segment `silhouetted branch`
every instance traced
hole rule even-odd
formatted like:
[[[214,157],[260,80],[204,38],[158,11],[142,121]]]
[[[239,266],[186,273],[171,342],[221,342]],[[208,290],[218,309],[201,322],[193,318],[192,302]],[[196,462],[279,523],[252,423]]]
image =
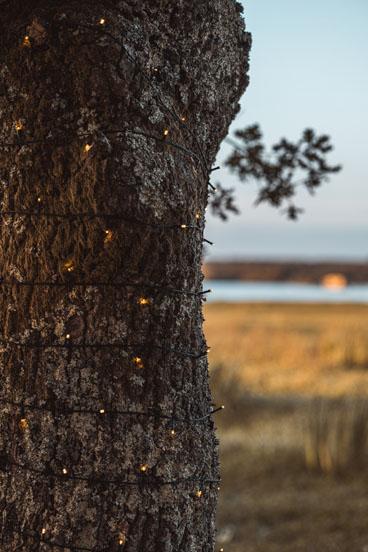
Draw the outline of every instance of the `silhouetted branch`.
[[[298,187],[303,186],[311,195],[324,182],[328,180],[330,175],[341,171],[341,166],[333,166],[328,164],[326,158],[333,148],[328,135],[317,135],[313,129],[306,129],[299,140],[294,143],[284,138],[271,147],[271,152],[267,152],[262,141],[263,136],[259,126],[256,124],[235,132],[236,140],[229,138],[225,140],[234,148],[232,153],[226,161],[226,166],[239,177],[242,182],[256,181],[259,186],[258,194],[255,205],[265,202],[285,212],[290,219],[295,220],[303,210],[294,204],[294,200]],[[226,189],[217,185],[218,192],[211,203],[212,211],[226,221],[226,211],[239,212],[234,203],[233,189]]]

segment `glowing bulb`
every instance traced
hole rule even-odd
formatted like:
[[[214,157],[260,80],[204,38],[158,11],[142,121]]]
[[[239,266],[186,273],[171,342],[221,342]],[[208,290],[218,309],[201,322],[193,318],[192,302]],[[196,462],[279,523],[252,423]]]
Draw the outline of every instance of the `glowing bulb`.
[[[29,424],[27,419],[25,418],[21,418],[19,422],[19,428],[23,431],[27,430],[29,428]]]
[[[108,242],[112,241],[113,237],[113,233],[111,229],[106,229],[105,232],[104,243],[108,243]]]
[[[138,304],[143,306],[148,305],[150,304],[150,300],[148,298],[144,297],[140,297],[138,300]]]
[[[101,25],[104,25],[106,22],[107,21],[103,18],[102,17],[99,21],[100,26]]]
[[[64,262],[63,267],[64,271],[71,272],[73,272],[75,268],[75,265],[73,259],[68,259]]]
[[[146,464],[142,464],[139,469],[141,473],[146,473],[148,469],[149,466]]]
[[[187,117],[183,116],[180,118],[182,122],[186,122],[186,118]]]
[[[41,197],[38,197],[37,200],[38,203],[41,203],[42,201]]]
[[[219,486],[218,485],[217,490],[220,491],[221,487]]]
[[[141,357],[135,356],[137,357],[133,357],[133,363],[139,368],[144,368],[144,366],[143,361]]]
[[[65,475],[67,475],[68,472],[66,468],[63,468],[62,473]]]
[[[31,43],[30,38],[27,34],[26,36],[24,36],[22,44],[25,47],[31,48],[29,47],[31,47]]]
[[[221,405],[221,407],[220,407],[222,410],[225,409],[225,405]]]
[[[169,129],[165,129],[163,132],[164,137],[167,137],[169,133]]]
[[[197,498],[201,498],[203,494],[203,491],[201,490],[197,490],[196,492],[196,496]]]
[[[99,412],[101,414],[105,414],[105,409],[100,409]]]
[[[20,132],[24,127],[22,122],[20,121],[16,121],[15,124],[15,128],[17,132]]]
[[[212,350],[211,349],[209,346],[207,349],[207,353],[208,353]]]
[[[126,536],[124,532],[122,530],[119,534],[118,540],[118,544],[121,546],[125,544],[127,539],[126,540]]]
[[[170,432],[171,436],[175,437],[174,436],[176,435],[176,431],[173,429],[172,428]]]
[[[181,223],[180,228],[185,229],[187,228],[187,225],[186,224],[182,224]]]
[[[66,338],[67,340],[71,338],[71,335],[70,334],[66,334]]]
[[[93,146],[93,144],[85,144],[84,147],[84,152],[87,153],[88,153]]]
[[[201,213],[199,212],[197,212],[195,216],[195,217],[197,220],[201,219]]]
[[[44,528],[42,528],[41,533],[41,535],[45,535],[46,533],[46,529]]]

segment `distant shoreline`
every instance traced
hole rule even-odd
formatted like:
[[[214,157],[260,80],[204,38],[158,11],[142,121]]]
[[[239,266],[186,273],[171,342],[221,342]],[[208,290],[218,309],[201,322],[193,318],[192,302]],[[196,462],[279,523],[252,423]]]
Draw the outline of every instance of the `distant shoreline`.
[[[344,276],[348,284],[361,284],[368,283],[368,262],[316,262],[282,261],[217,261],[207,262],[204,264],[203,271],[206,279],[264,282],[270,281],[277,282],[320,283],[327,275],[336,274]]]

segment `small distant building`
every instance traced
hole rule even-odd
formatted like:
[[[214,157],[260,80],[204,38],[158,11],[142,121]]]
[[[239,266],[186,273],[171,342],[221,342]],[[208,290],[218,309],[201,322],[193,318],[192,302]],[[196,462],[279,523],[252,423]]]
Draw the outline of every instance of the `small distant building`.
[[[346,287],[348,283],[347,279],[345,275],[340,273],[331,273],[327,274],[322,277],[321,284],[325,287],[331,289],[341,289]]]

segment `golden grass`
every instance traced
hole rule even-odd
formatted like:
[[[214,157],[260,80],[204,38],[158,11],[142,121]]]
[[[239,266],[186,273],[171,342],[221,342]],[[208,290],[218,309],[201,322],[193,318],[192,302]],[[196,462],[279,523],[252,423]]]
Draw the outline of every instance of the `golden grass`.
[[[210,360],[212,365],[223,364],[229,371],[229,375],[235,375],[248,391],[275,394],[294,393],[306,395],[322,395],[335,396],[355,394],[368,394],[368,305],[361,305],[237,304],[208,304],[205,310],[205,329],[208,342],[211,347]]]
[[[222,481],[218,517],[218,541],[216,550],[223,548],[224,552],[368,552],[368,483],[366,429],[368,421],[368,337],[364,335],[368,325],[368,306],[244,304],[209,304],[205,310],[207,339],[212,348],[210,353],[212,385],[216,402],[224,402],[227,408],[218,419],[223,483]]]

